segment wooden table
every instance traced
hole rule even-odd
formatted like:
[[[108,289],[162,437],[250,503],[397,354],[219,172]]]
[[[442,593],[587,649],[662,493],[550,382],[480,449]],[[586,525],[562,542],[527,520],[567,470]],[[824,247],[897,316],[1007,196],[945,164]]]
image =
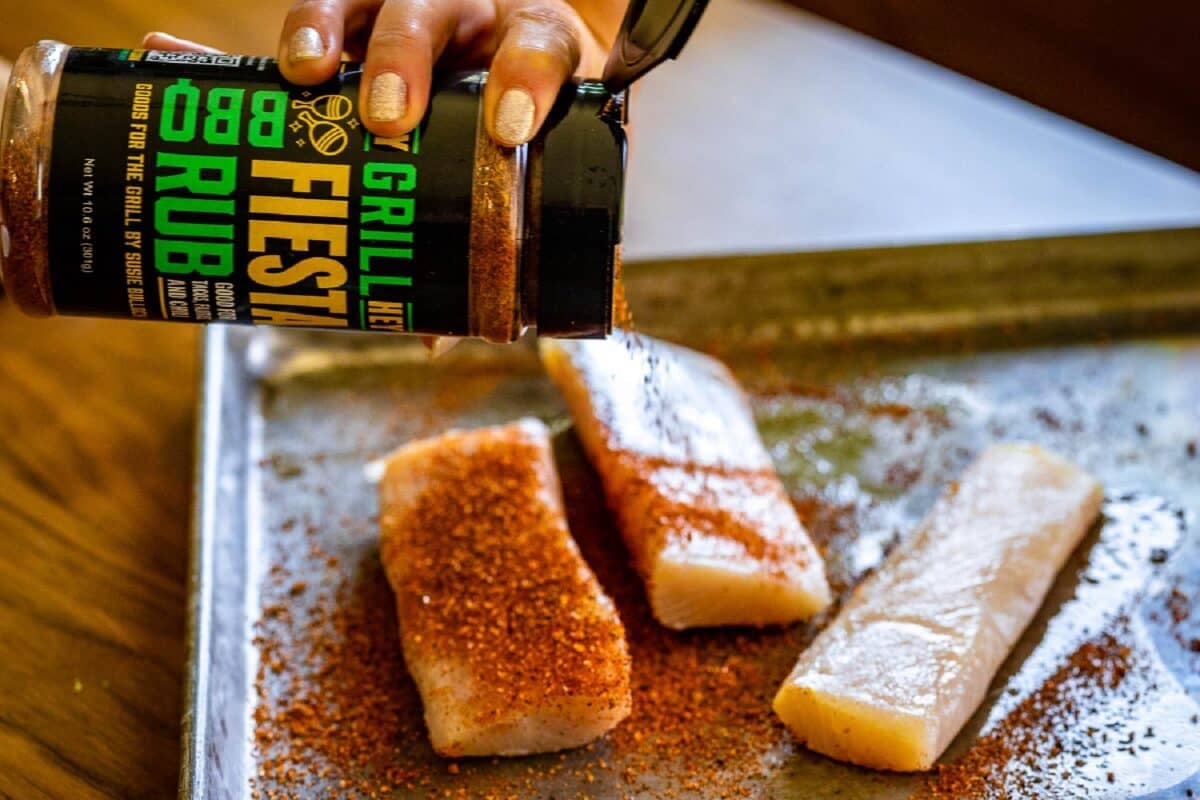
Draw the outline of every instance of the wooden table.
[[[0,301],[0,756],[0,799],[173,798],[178,778],[196,388],[198,373],[198,329],[180,326],[65,319],[37,320],[24,317],[8,301]],[[40,4],[35,14],[20,0],[1,0],[0,55],[10,59],[37,38],[57,38],[71,43],[117,46],[136,42],[145,30],[167,29],[243,52],[271,52],[286,2],[247,4],[227,0]]]
[[[1200,186],[1193,175],[1088,133],[797,12],[745,0],[716,1],[687,57],[642,89],[635,110],[637,134],[629,211],[629,250],[646,257],[765,247],[791,249],[1027,232],[1039,221],[1050,229],[1142,227],[1200,219]],[[86,320],[31,320],[0,302],[0,798],[161,798],[173,796],[177,779],[198,345],[197,331],[189,327]],[[283,5],[211,0],[40,3],[32,14],[24,0],[0,0],[0,54],[9,57],[39,37],[53,36],[73,43],[118,46],[153,28],[186,34],[236,52],[271,52]],[[715,96],[741,126],[712,126],[706,110]],[[756,73],[743,53],[758,53]]]
[[[83,320],[34,320],[21,316],[11,303],[0,304],[0,487],[0,777],[0,796],[15,798],[171,797],[177,777],[182,668],[184,660],[185,595],[197,353],[197,333],[190,328]]]

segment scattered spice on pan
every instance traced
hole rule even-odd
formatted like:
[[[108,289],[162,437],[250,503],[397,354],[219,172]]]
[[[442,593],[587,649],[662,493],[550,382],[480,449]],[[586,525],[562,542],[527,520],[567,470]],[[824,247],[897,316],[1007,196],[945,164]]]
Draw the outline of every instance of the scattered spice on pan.
[[[260,462],[259,466],[270,466],[281,479],[290,479],[300,477],[304,472],[304,467],[295,457],[283,452],[276,452]]]
[[[1195,609],[1194,596],[1182,589],[1178,577],[1166,597],[1166,608],[1170,618],[1170,628],[1177,642],[1189,653],[1200,654],[1200,617],[1194,614]]]
[[[1190,617],[1192,609],[1191,598],[1177,586],[1173,586],[1170,591],[1167,601],[1167,606],[1174,625],[1179,625],[1185,621]]]
[[[1025,699],[994,728],[977,740],[965,754],[952,763],[938,766],[931,782],[922,797],[931,800],[983,797],[1015,797],[1036,796],[1052,782],[1043,774],[1061,763],[1079,767],[1087,763],[1084,759],[1105,752],[1100,745],[1099,732],[1092,729],[1076,730],[1081,710],[1094,702],[1097,694],[1113,691],[1121,685],[1131,668],[1133,649],[1124,641],[1128,634],[1127,621],[1121,621],[1113,629],[1081,644],[1040,688]]]
[[[815,629],[803,626],[759,632],[734,630],[676,634],[657,625],[646,606],[642,587],[610,523],[595,478],[573,441],[561,436],[555,443],[572,530],[582,551],[620,610],[634,661],[634,714],[604,739],[580,751],[523,759],[439,760],[428,744],[418,695],[404,668],[392,595],[374,549],[367,549],[356,565],[327,554],[316,544],[323,531],[291,520],[285,526],[309,538],[306,592],[292,597],[297,574],[278,564],[268,573],[263,591],[266,602],[256,641],[260,654],[255,732],[259,771],[255,784],[262,800],[274,800],[304,794],[357,798],[398,796],[527,798],[548,781],[572,788],[561,797],[632,796],[687,797],[703,789],[705,796],[735,798],[761,796],[765,755],[794,746],[769,709],[770,697]],[[320,580],[310,573],[313,564],[322,565]]]
[[[705,797],[762,797],[765,762],[772,752],[790,746],[787,732],[770,711],[770,701],[780,681],[786,676],[798,651],[816,634],[814,626],[802,625],[758,631],[732,629],[685,632],[669,632],[653,618],[644,597],[644,589],[631,569],[619,536],[609,522],[599,484],[576,444],[563,436],[554,453],[563,476],[569,524],[581,550],[618,607],[627,633],[633,665],[633,710],[631,716],[606,738],[610,758],[619,765],[621,780],[619,796],[692,797],[702,788]]]
[[[419,697],[404,668],[391,593],[378,560],[373,520],[343,518],[344,508],[318,520],[302,515],[278,521],[267,538],[272,565],[262,589],[264,607],[256,641],[260,655],[255,732],[258,800],[311,796],[346,798],[542,798],[550,785],[559,800],[590,797],[723,798],[806,796],[778,783],[781,763],[815,763],[830,776],[843,768],[799,748],[770,712],[768,703],[799,652],[815,633],[815,625],[756,631],[721,630],[674,633],[658,627],[648,612],[642,587],[610,522],[596,478],[570,434],[556,437],[555,446],[571,529],[594,572],[617,605],[628,634],[633,667],[633,714],[602,741],[568,753],[517,759],[439,759],[428,745]],[[1065,784],[1062,772],[1086,771],[1099,794],[1121,791],[1127,778],[1120,759],[1147,759],[1178,744],[1165,720],[1132,718],[1142,701],[1162,696],[1149,684],[1142,655],[1119,624],[1091,636],[1048,671],[1050,679],[1013,698],[1014,708],[958,758],[928,778],[927,798],[1048,796]],[[843,596],[886,553],[893,539],[891,510],[903,503],[834,480],[824,489],[795,494],[794,505],[826,558],[830,580]],[[305,475],[292,482],[268,469],[267,480],[289,494],[310,484],[316,490],[336,466],[305,461]],[[1162,597],[1162,618],[1190,619],[1192,605],[1183,585]],[[1103,697],[1110,697],[1111,729],[1088,716]],[[407,436],[428,433],[420,420],[402,428]],[[899,419],[939,425],[922,411]],[[477,398],[489,394],[496,383],[489,372]],[[307,584],[303,593],[290,595],[298,580]],[[921,474],[919,481],[938,480],[938,474]],[[877,419],[896,420],[891,408]]]
[[[1036,408],[1034,414],[1036,419],[1049,429],[1056,431],[1061,430],[1063,426],[1062,420],[1051,410],[1044,408]]]
[[[336,788],[346,797],[386,796],[392,787],[416,788],[430,781],[410,751],[425,742],[419,697],[407,677],[395,631],[393,599],[378,562],[367,562],[353,578],[333,588],[321,587],[314,603],[293,614],[292,604],[283,602],[267,606],[256,640],[261,658],[256,684],[259,700],[255,713],[255,742],[260,755],[256,788],[266,800],[295,796],[297,792]],[[295,584],[285,570],[271,573],[265,591],[272,596],[289,595]]]
[[[877,515],[880,510],[878,502],[862,493],[849,498],[842,496],[832,498],[817,492],[794,493],[792,503],[814,542],[826,560],[826,575],[835,596],[844,596],[891,552],[899,541],[899,531],[881,529]]]

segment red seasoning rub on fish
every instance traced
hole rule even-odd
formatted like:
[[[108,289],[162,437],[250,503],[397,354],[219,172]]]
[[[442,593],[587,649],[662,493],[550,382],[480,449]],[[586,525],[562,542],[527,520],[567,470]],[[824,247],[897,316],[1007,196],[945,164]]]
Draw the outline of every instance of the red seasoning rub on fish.
[[[435,750],[444,755],[514,755],[558,750],[588,743],[613,727],[630,712],[630,665],[623,629],[613,605],[582,558],[568,530],[546,427],[534,419],[505,426],[449,433],[407,445],[389,457],[381,488],[381,557],[396,598],[405,661],[422,696],[429,735]]]
[[[724,365],[704,355],[629,332],[618,331],[604,341],[541,341],[543,363],[566,399],[585,450],[600,475],[608,501],[646,587],[653,613],[663,625],[676,629],[710,626],[784,624],[811,616],[831,602],[823,562],[796,513],[761,442],[750,411],[738,385]]]

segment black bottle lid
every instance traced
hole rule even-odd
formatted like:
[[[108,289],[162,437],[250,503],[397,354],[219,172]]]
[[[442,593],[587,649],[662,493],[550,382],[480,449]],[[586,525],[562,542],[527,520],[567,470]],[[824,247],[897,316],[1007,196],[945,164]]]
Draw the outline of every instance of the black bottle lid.
[[[622,25],[618,32],[607,62],[602,80],[606,87],[615,94],[667,59],[676,59],[693,31],[707,5],[708,0],[630,0]]]
[[[628,85],[662,62],[678,56],[707,5],[707,0],[631,0],[600,82],[587,81],[567,83],[548,118],[539,145],[542,149],[539,174],[532,176],[532,225],[527,227],[525,268],[536,276],[536,317],[539,336],[599,338],[611,332],[614,276],[620,241],[626,146],[624,128]]]
[[[614,273],[620,236],[626,148],[623,94],[615,97],[596,81],[566,83],[548,118],[539,144],[542,149],[540,175],[531,175],[533,230],[528,230],[527,247],[531,247],[524,266],[536,274],[536,321],[539,336],[578,338],[601,338],[611,331]]]

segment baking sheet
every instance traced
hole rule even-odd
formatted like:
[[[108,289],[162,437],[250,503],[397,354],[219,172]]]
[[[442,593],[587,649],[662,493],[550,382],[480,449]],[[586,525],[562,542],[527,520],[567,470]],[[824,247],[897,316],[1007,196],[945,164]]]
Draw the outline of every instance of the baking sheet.
[[[1104,518],[1063,571],[1045,605],[997,677],[987,699],[947,753],[940,774],[904,776],[857,769],[808,753],[769,719],[768,698],[820,621],[782,631],[669,634],[654,627],[562,408],[529,343],[506,348],[466,343],[432,364],[410,340],[212,327],[206,337],[192,615],[192,649],[181,795],[188,798],[311,797],[664,797],[1184,797],[1200,788],[1200,623],[1190,606],[1200,591],[1200,339],[1196,338],[1200,260],[1197,234],[1185,230],[1147,239],[1112,237],[827,254],[704,267],[666,264],[630,270],[629,291],[644,328],[725,357],[750,391],[762,433],[802,514],[825,550],[834,587],[843,594],[913,527],[942,487],[990,440],[1038,440],[1093,470],[1108,487]],[[416,694],[404,673],[375,541],[376,495],[363,466],[404,441],[451,427],[499,423],[527,414],[551,423],[574,534],[623,614],[638,670],[700,670],[701,678],[641,681],[632,718],[593,748],[529,759],[444,761],[425,742]],[[737,720],[704,711],[732,692],[745,706]],[[712,759],[713,741],[728,741],[721,759]]]

